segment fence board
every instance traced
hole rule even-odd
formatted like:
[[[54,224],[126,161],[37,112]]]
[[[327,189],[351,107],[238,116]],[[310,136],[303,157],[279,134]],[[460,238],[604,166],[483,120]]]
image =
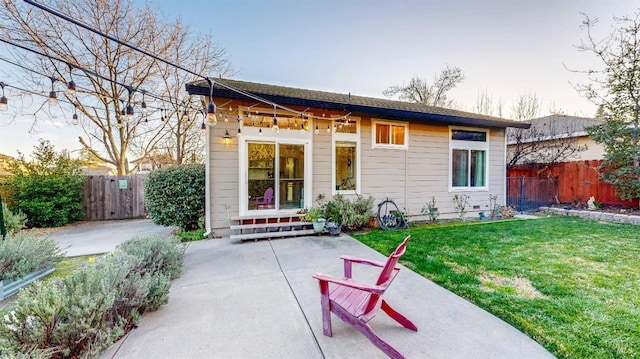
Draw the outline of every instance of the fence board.
[[[145,217],[146,209],[144,203],[144,183],[145,175],[141,174],[126,176],[87,176],[83,186],[83,196],[82,205],[85,220],[106,220],[117,219],[140,218]]]
[[[585,161],[565,162],[556,165],[548,166],[531,165],[529,166],[520,166],[507,170],[507,177],[558,177],[558,201],[562,203],[566,203],[587,202],[590,197],[594,196],[597,201],[603,204],[613,205],[636,206],[637,201],[629,201],[621,200],[616,194],[613,186],[600,180],[598,174],[598,168],[602,160],[589,160]]]

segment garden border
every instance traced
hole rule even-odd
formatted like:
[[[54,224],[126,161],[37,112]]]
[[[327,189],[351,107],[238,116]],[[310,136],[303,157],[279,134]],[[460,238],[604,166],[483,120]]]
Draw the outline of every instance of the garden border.
[[[55,267],[53,268],[43,269],[38,271],[32,272],[18,279],[14,280],[4,280],[0,281],[0,301],[16,293],[20,289],[29,285],[33,282],[46,276],[54,272],[55,271]]]
[[[577,210],[557,208],[547,207],[540,207],[539,210],[543,213],[558,215],[575,216],[591,220],[596,220],[617,223],[623,223],[636,225],[640,225],[640,216],[616,213],[603,212],[595,210],[594,211],[588,210]]]

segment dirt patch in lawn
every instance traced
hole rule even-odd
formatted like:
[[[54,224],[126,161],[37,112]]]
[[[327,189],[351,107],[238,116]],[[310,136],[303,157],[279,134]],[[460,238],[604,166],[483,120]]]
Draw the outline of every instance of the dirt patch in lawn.
[[[478,278],[482,283],[482,289],[486,291],[494,291],[512,295],[523,298],[534,299],[543,299],[547,297],[536,289],[528,279],[517,277],[510,278],[490,273],[483,273]]]

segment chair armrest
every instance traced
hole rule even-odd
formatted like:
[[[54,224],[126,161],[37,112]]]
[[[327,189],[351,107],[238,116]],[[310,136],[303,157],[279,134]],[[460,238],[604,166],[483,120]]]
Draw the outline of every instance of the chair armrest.
[[[345,261],[362,264],[364,264],[381,268],[385,266],[385,263],[362,258],[345,255],[339,257]]]
[[[312,276],[322,282],[328,282],[344,286],[361,290],[374,294],[384,294],[386,287],[379,286],[358,282],[351,280],[347,280],[338,278],[324,274],[316,273]]]

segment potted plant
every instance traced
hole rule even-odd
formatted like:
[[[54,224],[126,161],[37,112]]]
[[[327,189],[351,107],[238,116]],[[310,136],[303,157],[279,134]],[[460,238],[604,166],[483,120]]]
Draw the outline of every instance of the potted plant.
[[[314,230],[317,232],[323,231],[325,229],[325,225],[326,221],[324,217],[324,214],[321,208],[317,206],[312,206],[307,212],[304,217],[305,222],[312,222]]]

